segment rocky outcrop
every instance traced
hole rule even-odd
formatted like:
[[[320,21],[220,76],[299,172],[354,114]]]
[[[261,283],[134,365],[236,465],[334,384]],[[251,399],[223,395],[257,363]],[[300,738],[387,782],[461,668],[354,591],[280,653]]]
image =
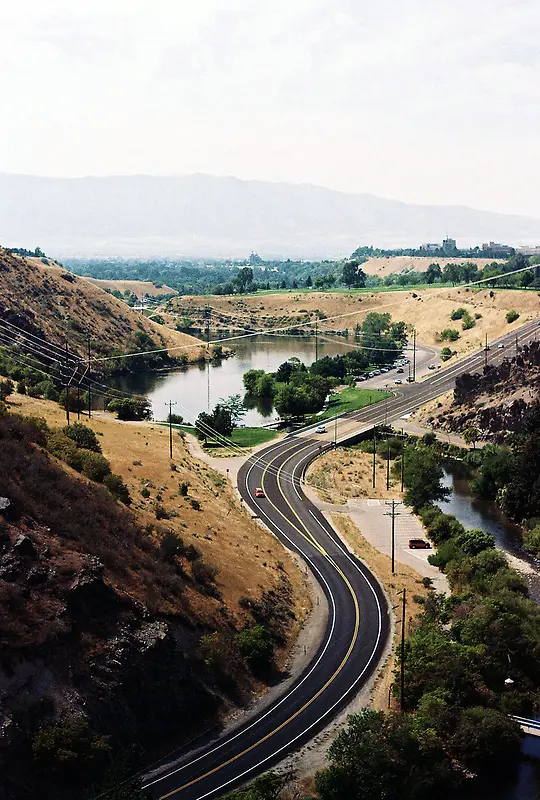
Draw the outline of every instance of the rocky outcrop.
[[[530,410],[537,403],[540,396],[540,342],[535,341],[528,345],[524,346],[516,356],[505,359],[499,366],[489,365],[481,372],[473,374],[465,373],[456,379],[453,402],[449,410],[430,420],[438,427],[451,431],[461,432],[465,429],[474,427],[480,430],[482,439],[503,442],[509,433],[519,433]]]

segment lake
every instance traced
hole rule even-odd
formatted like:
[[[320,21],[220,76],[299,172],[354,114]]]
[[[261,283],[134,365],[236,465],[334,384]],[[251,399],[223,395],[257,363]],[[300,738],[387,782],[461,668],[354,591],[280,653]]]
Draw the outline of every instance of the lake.
[[[315,337],[272,335],[260,335],[231,342],[236,355],[217,363],[196,365],[180,371],[126,375],[114,382],[115,387],[127,392],[147,395],[152,406],[155,420],[164,420],[167,414],[166,404],[171,400],[177,403],[172,412],[183,416],[186,421],[193,423],[200,412],[210,410],[223,398],[236,394],[245,395],[242,379],[245,372],[251,369],[260,369],[273,372],[286,360],[295,356],[309,366],[315,359]],[[278,418],[271,406],[248,409],[242,423],[249,426],[259,426]],[[318,356],[343,354],[352,348],[339,336],[331,339],[318,340]]]

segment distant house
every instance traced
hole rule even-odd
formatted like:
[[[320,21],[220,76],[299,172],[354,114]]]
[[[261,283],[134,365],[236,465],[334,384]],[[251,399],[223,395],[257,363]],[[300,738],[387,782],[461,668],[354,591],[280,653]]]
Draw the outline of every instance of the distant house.
[[[419,249],[428,252],[434,252],[439,251],[442,249],[442,245],[439,243],[424,243],[426,244],[421,244]]]
[[[482,243],[482,250],[492,253],[511,255],[514,253],[514,248],[508,245],[502,244],[491,241],[488,243]]]
[[[457,251],[457,247],[456,240],[448,237],[442,241],[442,250],[447,254],[451,253],[455,253]]]

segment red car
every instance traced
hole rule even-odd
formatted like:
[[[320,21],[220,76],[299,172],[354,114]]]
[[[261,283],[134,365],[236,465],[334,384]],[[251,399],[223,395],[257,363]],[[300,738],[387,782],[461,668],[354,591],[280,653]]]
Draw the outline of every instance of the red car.
[[[259,498],[260,497],[265,497],[264,491],[259,487],[257,487],[254,491],[254,496]]]
[[[431,545],[426,541],[422,539],[418,538],[414,538],[409,540],[409,549],[431,549]]]

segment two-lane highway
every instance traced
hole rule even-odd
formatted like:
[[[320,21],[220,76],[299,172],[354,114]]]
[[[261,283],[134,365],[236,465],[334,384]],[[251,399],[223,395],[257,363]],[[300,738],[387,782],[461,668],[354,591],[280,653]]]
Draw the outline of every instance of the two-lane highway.
[[[222,740],[217,740],[164,774],[148,778],[146,784],[158,798],[178,797],[191,800],[216,797],[274,764],[290,752],[313,737],[358,690],[377,666],[388,637],[389,621],[387,604],[379,584],[362,564],[350,554],[323,517],[301,492],[300,479],[307,463],[322,450],[319,441],[287,439],[249,460],[242,468],[239,477],[239,489],[257,511],[260,518],[289,548],[299,553],[308,565],[325,593],[329,609],[327,624],[322,643],[308,667],[281,698]],[[253,492],[258,486],[264,490],[265,498],[255,498]]]
[[[301,478],[308,463],[330,445],[330,433],[315,437],[312,428],[289,437],[251,457],[239,472],[238,487],[244,499],[274,534],[289,548],[297,552],[309,566],[327,597],[329,612],[326,630],[318,651],[306,669],[282,696],[238,728],[148,776],[145,782],[155,798],[177,797],[182,800],[200,800],[218,797],[280,761],[285,755],[313,737],[361,687],[376,668],[389,635],[389,609],[380,587],[372,575],[345,547],[331,526],[302,492]],[[398,395],[386,402],[339,418],[339,439],[344,439],[365,427],[393,421],[453,388],[456,376],[464,372],[475,372],[484,365],[485,352],[479,351],[453,365],[436,372],[421,383],[403,386]],[[516,338],[513,332],[494,343],[488,355],[491,362],[503,359]],[[537,336],[539,329],[536,320],[517,329],[522,344]],[[262,487],[265,497],[255,497],[256,487]]]

